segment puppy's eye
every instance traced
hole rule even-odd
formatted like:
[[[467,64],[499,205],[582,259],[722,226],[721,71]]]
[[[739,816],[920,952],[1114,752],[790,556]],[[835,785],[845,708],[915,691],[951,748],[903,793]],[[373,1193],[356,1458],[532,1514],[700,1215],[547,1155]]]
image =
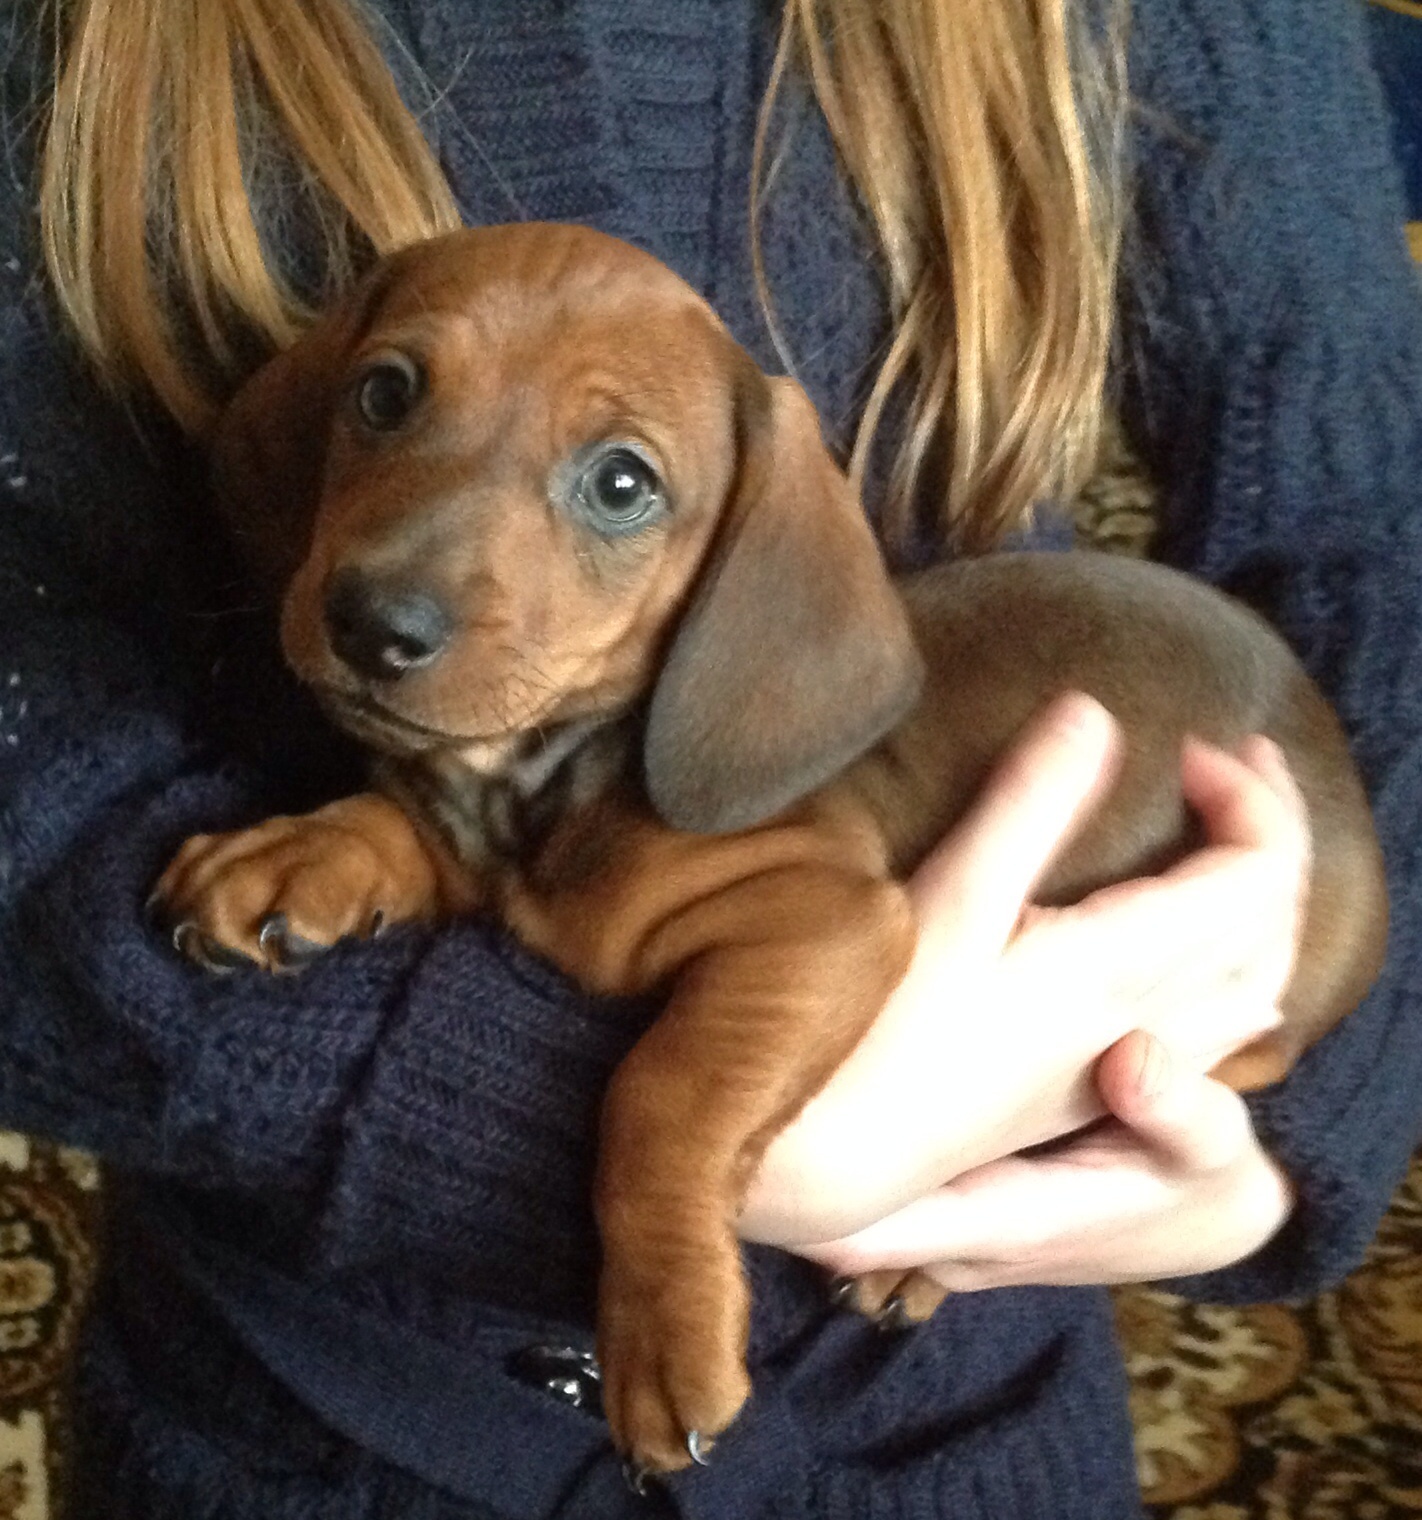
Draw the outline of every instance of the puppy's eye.
[[[575,494],[584,511],[600,531],[613,534],[629,532],[643,526],[662,511],[665,505],[665,491],[657,472],[641,454],[628,445],[615,444],[598,448],[582,466],[575,484]]]
[[[413,361],[402,355],[390,355],[372,364],[359,379],[356,390],[356,403],[362,419],[373,431],[388,432],[397,429],[407,420],[424,390],[424,372]]]

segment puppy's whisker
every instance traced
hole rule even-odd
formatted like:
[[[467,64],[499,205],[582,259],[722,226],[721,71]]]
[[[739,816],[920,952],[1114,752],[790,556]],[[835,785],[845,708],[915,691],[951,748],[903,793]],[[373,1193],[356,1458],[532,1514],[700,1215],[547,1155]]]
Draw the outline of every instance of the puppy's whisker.
[[[537,662],[525,655],[522,662],[546,692],[552,694],[557,688],[558,684]]]

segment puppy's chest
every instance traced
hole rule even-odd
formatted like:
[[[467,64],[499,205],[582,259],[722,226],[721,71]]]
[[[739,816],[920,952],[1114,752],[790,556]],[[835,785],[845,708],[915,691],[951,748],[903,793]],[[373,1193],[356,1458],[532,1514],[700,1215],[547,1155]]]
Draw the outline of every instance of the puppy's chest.
[[[498,775],[480,774],[453,755],[424,756],[411,759],[383,758],[376,764],[376,784],[433,833],[456,864],[479,884],[497,912],[510,892],[550,895],[586,888],[608,867],[615,823],[611,815],[625,808],[635,785],[628,771],[635,754],[631,736],[619,725],[610,725],[559,749],[557,739],[518,760]]]

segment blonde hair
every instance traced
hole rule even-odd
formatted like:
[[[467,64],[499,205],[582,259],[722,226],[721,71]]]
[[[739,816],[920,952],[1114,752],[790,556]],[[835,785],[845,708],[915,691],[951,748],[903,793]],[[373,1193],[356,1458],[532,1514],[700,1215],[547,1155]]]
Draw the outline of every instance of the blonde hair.
[[[460,224],[453,197],[371,34],[343,0],[82,0],[75,10],[67,59],[58,75],[42,170],[41,215],[45,259],[65,313],[103,378],[117,389],[147,386],[188,432],[203,433],[254,344],[280,349],[294,340],[313,314],[263,243],[253,207],[263,169],[289,165],[318,217],[328,288],[339,289],[369,252],[381,254]]]
[[[989,543],[1023,520],[1035,498],[1072,486],[1090,464],[1101,414],[1120,224],[1121,39],[1087,49],[1068,23],[1067,0],[787,0],[779,50],[757,137],[756,205],[761,201],[775,96],[788,68],[803,68],[879,237],[893,306],[895,333],[862,417],[849,468],[858,481],[890,393],[907,384],[908,420],[889,483],[890,522],[903,533],[919,486],[941,479],[941,524],[972,546]],[[258,232],[263,171],[274,160],[293,169],[319,216],[329,293],[348,281],[359,261],[457,225],[457,212],[443,176],[362,17],[341,0],[77,0],[46,141],[41,200],[45,258],[62,307],[102,377],[119,391],[149,389],[186,430],[201,436],[258,347],[288,345],[312,315]]]
[[[802,59],[843,161],[870,214],[887,270],[895,329],[858,427],[849,469],[858,485],[886,404],[900,381],[910,380],[906,427],[892,467],[886,504],[891,527],[905,535],[920,482],[938,485],[937,523],[970,547],[983,547],[1024,522],[1035,500],[1078,487],[1096,459],[1112,330],[1123,199],[1121,138],[1126,99],[1123,5],[1105,15],[1102,40],[1095,46],[1063,0],[786,0],[785,23],[757,145],[757,184],[763,183],[773,100],[791,59]],[[757,265],[763,301],[770,295]]]

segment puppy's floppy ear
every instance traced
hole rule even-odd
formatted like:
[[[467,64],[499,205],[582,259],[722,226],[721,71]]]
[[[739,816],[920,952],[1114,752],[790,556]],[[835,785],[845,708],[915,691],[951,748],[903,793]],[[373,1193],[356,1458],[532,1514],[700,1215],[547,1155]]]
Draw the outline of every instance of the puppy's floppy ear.
[[[350,292],[320,316],[296,342],[270,359],[243,384],[218,418],[211,445],[211,475],[217,508],[253,569],[275,588],[283,587],[305,558],[323,473],[329,432],[345,367],[393,276],[393,261],[388,259],[362,278]]]
[[[652,697],[645,739],[645,776],[650,799],[664,822],[695,833],[732,831],[762,821],[820,785],[870,747],[904,716],[920,689],[922,666],[907,620],[856,496],[822,442],[816,412],[800,387],[791,380],[768,380],[750,365],[742,387],[740,468],[707,563],[680,623]]]

